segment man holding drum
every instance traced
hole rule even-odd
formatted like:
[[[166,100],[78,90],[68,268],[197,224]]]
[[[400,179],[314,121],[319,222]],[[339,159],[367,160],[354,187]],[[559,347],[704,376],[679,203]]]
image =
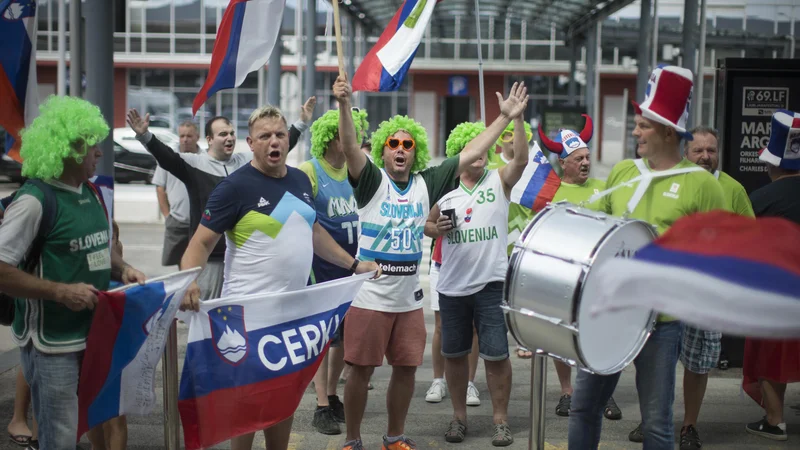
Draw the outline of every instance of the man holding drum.
[[[442,262],[437,286],[441,319],[442,355],[446,358],[445,373],[455,414],[445,435],[446,442],[463,442],[467,431],[467,414],[465,398],[467,393],[469,369],[468,359],[472,346],[473,324],[477,331],[479,354],[484,360],[494,415],[494,433],[492,441],[493,446],[508,446],[514,442],[507,421],[512,376],[508,350],[507,330],[502,309],[503,287],[508,261],[506,253],[509,199],[512,188],[519,180],[528,162],[528,149],[521,110],[513,120],[515,132],[514,145],[514,157],[506,166],[496,170],[487,170],[486,165],[492,145],[487,146],[486,153],[461,174],[459,187],[443,196],[431,209],[427,225],[435,225],[436,237],[442,241]],[[483,124],[470,122],[458,125],[447,140],[447,157],[453,157],[478,136],[491,133]]]
[[[381,124],[371,138],[373,163],[359,148],[351,115],[340,114],[340,133],[349,177],[359,209],[360,230],[358,256],[362,260],[373,260],[383,268],[384,279],[365,282],[349,310],[344,324],[347,341],[345,348],[345,361],[352,366],[345,388],[345,406],[347,438],[343,449],[358,450],[363,448],[360,428],[367,402],[367,385],[375,367],[382,365],[385,356],[393,368],[387,395],[388,432],[383,439],[383,450],[407,450],[416,448],[414,441],[404,436],[405,421],[413,392],[416,369],[423,361],[426,337],[418,270],[421,260],[424,225],[432,205],[451,189],[455,178],[486,153],[486,149],[494,142],[509,122],[523,111],[527,103],[526,88],[515,83],[507,100],[498,93],[500,115],[489,127],[489,131],[469,143],[458,157],[450,158],[437,167],[423,170],[430,159],[427,149],[427,134],[420,124],[406,116],[397,116]],[[344,77],[339,77],[332,88],[341,110],[350,108],[351,87]]]
[[[665,232],[675,221],[684,216],[724,208],[724,196],[721,188],[714,176],[680,156],[680,139],[692,140],[692,135],[685,130],[691,98],[693,73],[689,70],[673,66],[659,66],[651,74],[644,101],[641,105],[636,104],[635,128],[631,134],[638,139],[638,153],[643,159],[622,161],[613,168],[607,180],[607,188],[621,187],[602,198],[605,212],[617,216],[627,214],[630,218],[643,220],[655,226],[659,234]],[[634,361],[636,368],[636,382],[642,417],[642,431],[645,450],[672,450],[674,446],[672,409],[675,387],[675,369],[680,352],[682,327],[676,319],[661,315],[646,344]],[[569,423],[569,448],[575,450],[597,449],[600,438],[604,406],[613,393],[621,374],[602,376],[581,371],[577,375]]]
[[[558,155],[559,164],[562,170],[561,184],[554,197],[552,202],[567,201],[576,205],[580,205],[588,200],[593,195],[605,190],[605,181],[589,177],[591,166],[588,144],[593,135],[593,123],[591,118],[584,114],[586,121],[584,128],[580,133],[562,128],[554,139],[549,139],[540,126],[538,132],[541,143],[549,151]],[[561,395],[555,411],[558,416],[569,416],[573,389],[571,381],[571,367],[562,361],[553,359],[561,388]],[[604,416],[612,420],[621,420],[622,414],[614,399],[610,397],[604,410]],[[598,200],[582,206],[592,210],[599,211],[603,209],[602,201]]]

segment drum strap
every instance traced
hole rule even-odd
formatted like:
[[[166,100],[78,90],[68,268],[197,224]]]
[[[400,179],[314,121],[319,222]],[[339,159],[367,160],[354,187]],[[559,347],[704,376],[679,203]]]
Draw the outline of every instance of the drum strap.
[[[698,171],[704,171],[699,167],[695,167],[652,172],[646,168],[645,163],[643,159],[635,159],[635,164],[641,175],[628,181],[593,195],[588,202],[592,203],[622,187],[627,186],[631,186],[638,181],[639,183],[627,206],[627,214],[632,213],[638,205],[649,187],[652,180],[658,178],[668,177],[681,174]]]

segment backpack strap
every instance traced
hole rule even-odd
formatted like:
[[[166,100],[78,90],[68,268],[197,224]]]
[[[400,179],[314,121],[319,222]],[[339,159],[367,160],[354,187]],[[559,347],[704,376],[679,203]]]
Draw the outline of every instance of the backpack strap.
[[[89,181],[85,182],[93,192],[104,210],[106,218],[110,219],[107,206],[105,203],[103,196],[99,189],[97,185]]]
[[[42,180],[36,179],[29,179],[25,182],[31,184],[38,188],[43,194],[42,216],[38,231],[28,252],[24,259],[22,267],[27,273],[32,273],[37,264],[47,237],[54,227],[58,210],[58,206],[56,197],[52,187]]]

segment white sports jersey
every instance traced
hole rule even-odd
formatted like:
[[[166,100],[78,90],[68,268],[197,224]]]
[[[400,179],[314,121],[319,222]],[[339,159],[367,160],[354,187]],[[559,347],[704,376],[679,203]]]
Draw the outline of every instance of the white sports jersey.
[[[449,296],[467,296],[480,291],[487,283],[495,281],[504,281],[508,264],[507,253],[507,229],[509,205],[498,170],[485,170],[484,175],[472,189],[467,189],[463,184],[440,199],[438,203],[441,210],[454,209],[456,217],[455,227],[442,237],[442,263],[437,288],[439,293]]]
[[[381,172],[381,183],[376,193],[366,206],[358,210],[360,223],[358,258],[365,261],[374,261],[382,266],[383,274],[378,280],[369,280],[364,283],[352,305],[361,308],[386,312],[405,312],[422,308],[422,291],[419,285],[419,276],[418,272],[423,252],[422,246],[425,223],[430,210],[428,191],[424,179],[418,174],[412,175],[409,183],[405,190],[399,190],[382,168]]]

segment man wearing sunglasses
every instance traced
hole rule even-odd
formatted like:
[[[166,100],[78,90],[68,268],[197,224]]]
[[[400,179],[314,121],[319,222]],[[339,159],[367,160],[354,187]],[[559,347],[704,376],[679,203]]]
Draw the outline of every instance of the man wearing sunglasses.
[[[515,83],[507,100],[497,93],[501,114],[483,133],[470,142],[458,156],[450,158],[437,167],[425,169],[430,157],[428,152],[426,131],[420,124],[405,116],[397,116],[383,123],[371,137],[374,163],[360,150],[352,117],[346,114],[340,115],[339,132],[345,154],[349,177],[359,209],[360,229],[358,256],[360,260],[377,262],[383,269],[384,280],[365,283],[353,303],[345,321],[345,361],[352,367],[345,389],[345,405],[347,436],[344,450],[362,450],[360,426],[366,406],[368,383],[374,368],[381,365],[385,356],[392,367],[392,375],[387,394],[388,418],[388,432],[383,441],[383,450],[415,449],[417,444],[404,436],[405,420],[413,393],[416,369],[423,361],[426,337],[418,270],[421,259],[424,225],[431,206],[453,187],[455,179],[486,153],[509,123],[524,110],[527,103],[527,91],[523,85]],[[345,77],[338,77],[333,87],[333,92],[342,109],[350,108],[351,87]]]
[[[459,187],[446,194],[431,209],[425,229],[429,236],[442,239],[442,261],[437,287],[441,320],[442,343],[441,352],[446,359],[445,373],[451,392],[454,416],[445,435],[446,441],[458,443],[465,439],[467,428],[466,396],[468,388],[468,357],[472,347],[473,325],[477,331],[479,355],[484,360],[493,410],[494,433],[492,439],[492,446],[508,446],[514,442],[507,420],[512,376],[508,350],[508,332],[501,307],[503,288],[508,262],[506,249],[508,216],[511,189],[519,180],[528,163],[528,147],[524,129],[524,121],[521,113],[512,119],[515,132],[514,157],[507,165],[497,170],[486,170],[486,163],[494,144],[487,146],[485,154],[461,173]],[[452,158],[482,133],[483,123],[462,123],[454,129],[447,141],[447,155]]]

